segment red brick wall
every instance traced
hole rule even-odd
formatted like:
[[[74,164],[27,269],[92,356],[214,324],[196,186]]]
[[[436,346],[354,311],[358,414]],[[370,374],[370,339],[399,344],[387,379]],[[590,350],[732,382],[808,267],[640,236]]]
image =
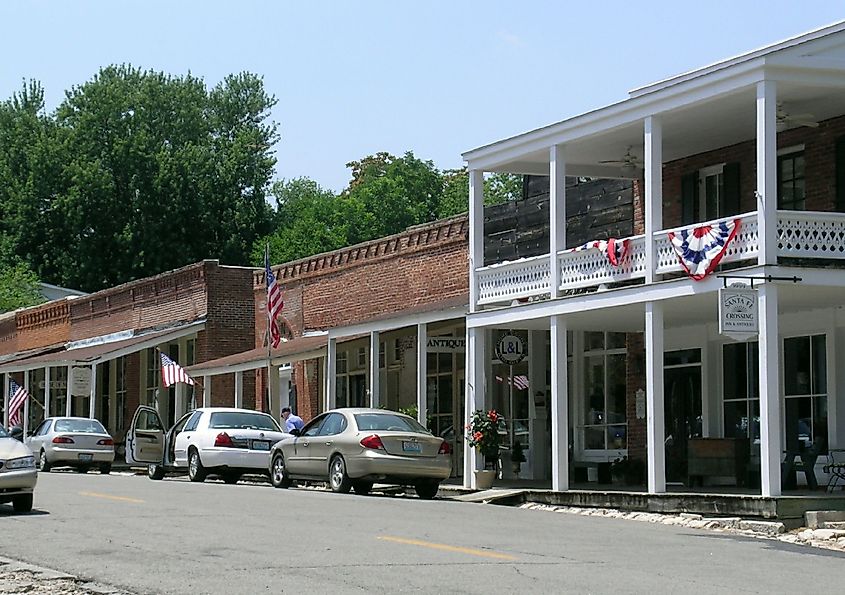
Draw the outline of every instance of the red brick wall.
[[[15,340],[0,342],[0,348],[5,353],[12,353],[42,347],[61,344],[67,341],[71,331],[70,312],[69,300],[61,300],[40,305],[17,312],[13,317],[14,327],[8,324],[2,329],[9,333],[5,337],[14,336]]]

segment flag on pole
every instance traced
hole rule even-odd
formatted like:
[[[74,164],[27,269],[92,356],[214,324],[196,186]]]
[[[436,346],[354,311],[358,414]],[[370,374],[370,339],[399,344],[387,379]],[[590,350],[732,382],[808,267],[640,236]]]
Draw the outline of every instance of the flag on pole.
[[[183,382],[190,385],[195,385],[194,380],[189,376],[185,370],[164,353],[159,351],[161,363],[161,373],[163,382],[165,387],[169,387],[178,382]]]
[[[28,392],[24,387],[19,385],[12,379],[10,379],[9,427],[16,426],[20,427],[22,420],[21,418],[25,403],[29,396]]]
[[[269,243],[265,250],[265,272],[267,292],[267,310],[271,341],[274,348],[278,347],[281,341],[281,332],[277,322],[277,318],[281,312],[284,304],[281,289],[278,284],[276,278],[273,274],[270,266],[269,253]]]
[[[669,232],[668,236],[682,266],[693,280],[702,280],[716,268],[724,255],[730,242],[735,236],[739,227],[740,219],[726,220],[714,225],[707,224],[677,232]]]
[[[515,389],[520,390],[526,390],[529,388],[529,384],[528,377],[524,375],[517,375],[512,378],[507,376],[507,381],[502,377],[497,375],[495,378],[497,382],[504,383],[512,384]]]

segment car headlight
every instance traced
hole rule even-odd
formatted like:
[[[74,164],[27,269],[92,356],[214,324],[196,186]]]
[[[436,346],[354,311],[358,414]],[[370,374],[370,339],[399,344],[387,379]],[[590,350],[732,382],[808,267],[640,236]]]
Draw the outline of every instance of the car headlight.
[[[35,467],[35,463],[34,456],[30,456],[23,457],[7,460],[4,466],[4,469],[11,470],[33,468]]]

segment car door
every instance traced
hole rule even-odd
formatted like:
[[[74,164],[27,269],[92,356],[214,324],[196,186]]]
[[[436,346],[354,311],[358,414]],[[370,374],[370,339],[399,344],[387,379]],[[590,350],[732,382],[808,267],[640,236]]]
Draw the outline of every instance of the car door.
[[[157,411],[153,407],[141,406],[136,411],[126,437],[126,451],[125,458],[127,464],[155,463],[163,465],[165,435],[161,419]]]
[[[314,474],[314,468],[311,444],[318,438],[319,428],[327,416],[323,415],[317,417],[308,424],[304,426],[300,435],[293,440],[291,445],[283,450],[285,457],[285,461],[288,471],[292,475],[309,476]]]
[[[347,428],[347,421],[343,414],[336,412],[328,414],[319,429],[318,434],[312,442],[311,460],[314,466],[314,473],[321,477],[328,478],[328,472],[329,458],[332,453],[336,451],[337,447],[334,440]]]
[[[50,417],[41,423],[30,436],[25,438],[25,443],[35,455],[37,458],[40,457],[40,452],[43,444],[44,436],[48,433],[53,421]]]
[[[174,444],[173,449],[172,461],[174,466],[179,467],[187,466],[187,450],[190,445],[202,413],[201,411],[194,411],[185,415],[176,423],[171,431],[170,441]]]

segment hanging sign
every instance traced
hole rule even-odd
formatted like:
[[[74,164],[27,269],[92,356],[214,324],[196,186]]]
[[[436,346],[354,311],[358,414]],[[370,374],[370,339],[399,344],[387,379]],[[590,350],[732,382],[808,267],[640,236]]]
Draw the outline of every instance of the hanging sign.
[[[495,350],[497,358],[503,363],[509,365],[514,365],[520,363],[527,355],[522,339],[516,335],[506,334],[497,342]]]
[[[91,369],[87,367],[73,367],[71,375],[71,396],[89,396],[91,389]]]
[[[741,283],[736,283],[728,287],[724,287],[719,290],[719,333],[738,340],[745,340],[758,335],[758,291]]]

